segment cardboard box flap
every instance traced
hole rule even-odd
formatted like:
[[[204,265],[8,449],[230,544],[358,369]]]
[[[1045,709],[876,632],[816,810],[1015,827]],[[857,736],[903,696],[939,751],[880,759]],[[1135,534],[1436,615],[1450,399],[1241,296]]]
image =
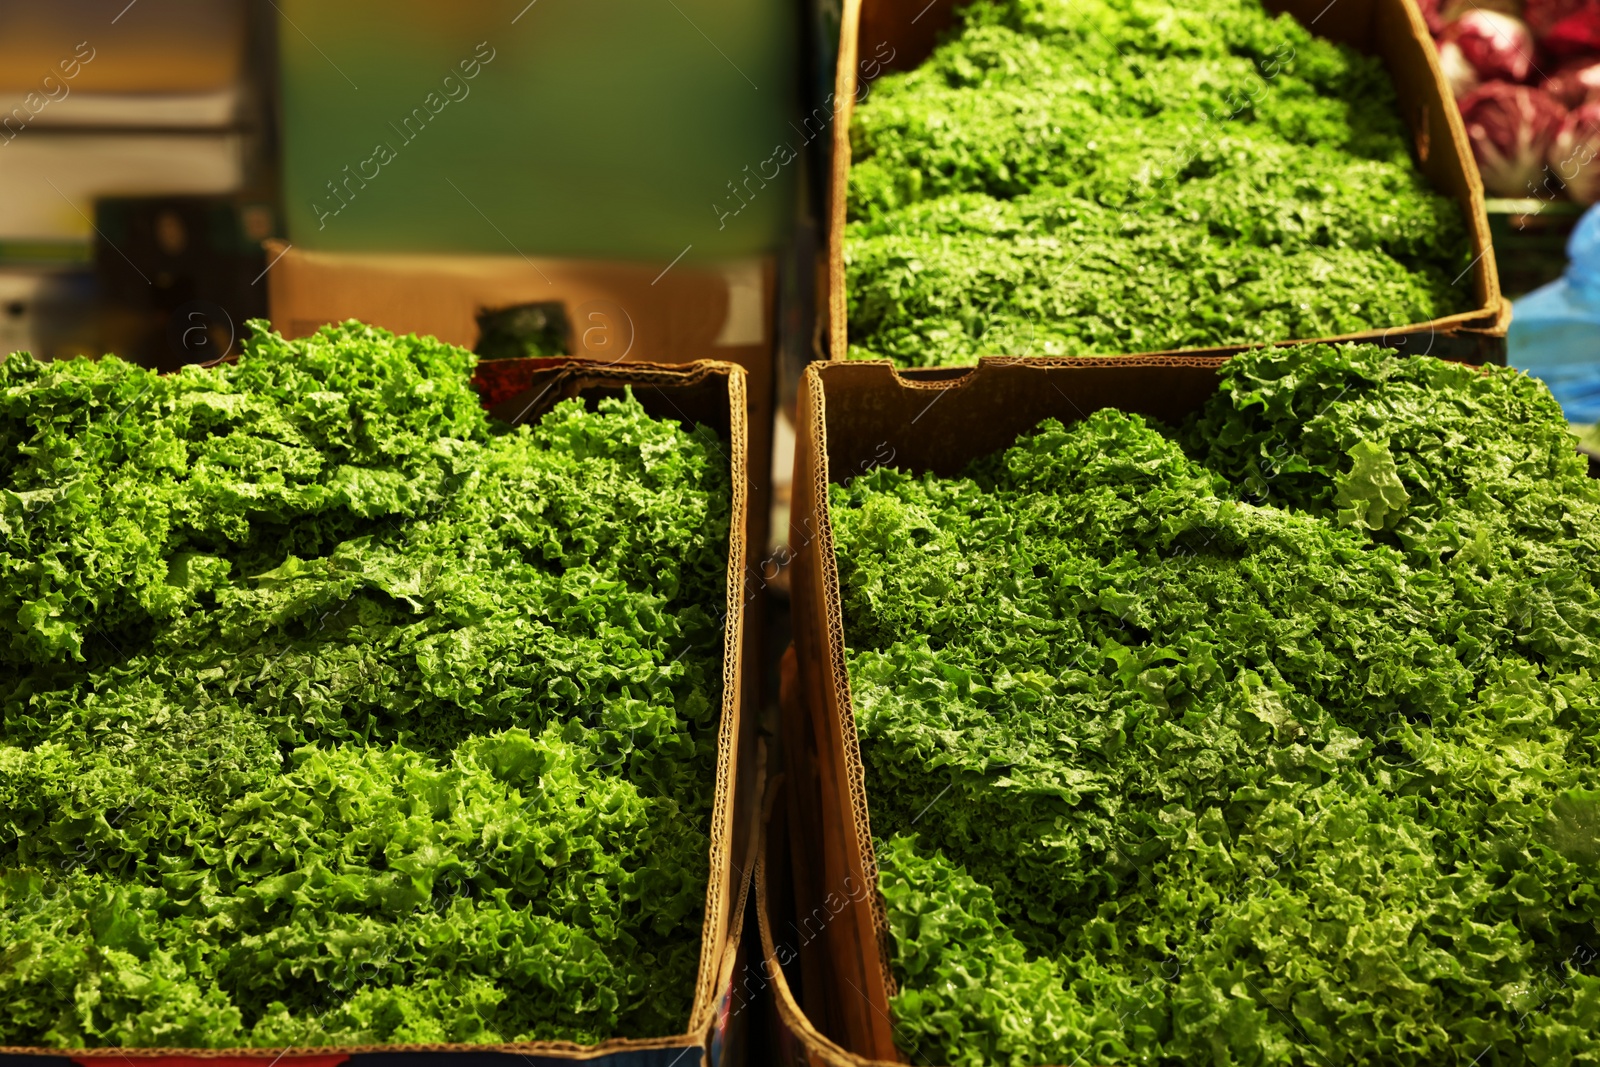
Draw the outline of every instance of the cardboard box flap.
[[[1047,360],[985,357],[973,368],[939,368],[934,372],[896,369],[888,360],[847,360],[811,369],[826,396],[826,459],[835,481],[847,481],[849,473],[887,462],[904,469],[954,477],[973,459],[1010,446],[1020,431],[1047,417],[1082,417],[1105,406],[1123,406],[1137,394],[1139,413],[1174,424],[1192,409],[1194,397],[1214,391],[1217,371],[1227,357],[1151,355],[1108,361],[1093,357]],[[1092,375],[1072,375],[1074,369],[1093,370]]]

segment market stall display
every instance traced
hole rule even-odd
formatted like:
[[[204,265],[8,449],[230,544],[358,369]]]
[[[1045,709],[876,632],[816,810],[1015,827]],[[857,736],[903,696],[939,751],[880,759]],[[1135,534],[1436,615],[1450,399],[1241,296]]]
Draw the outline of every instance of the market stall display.
[[[1198,9],[1117,1],[1025,3],[979,0],[954,14],[960,28],[911,69],[864,82],[855,76],[856,52],[840,56],[841,123],[834,176],[833,357],[890,358],[905,366],[968,364],[979,355],[1082,355],[1237,346],[1249,343],[1350,336],[1453,335],[1460,327],[1497,332],[1501,305],[1469,150],[1417,13],[1399,0],[1319,15],[1320,4],[1274,16],[1256,0],[1215,0]],[[854,45],[867,57],[888,20],[863,14]]]
[[[566,1057],[600,1041],[618,1049],[704,1048],[719,994],[739,888],[728,861],[741,656],[745,437],[742,372],[726,364],[545,367],[542,388],[507,398],[516,427],[488,418],[472,385],[473,354],[428,338],[395,335],[351,322],[287,342],[258,323],[236,362],[161,376],[112,358],[43,364],[17,354],[0,363],[4,673],[0,686],[0,940],[8,947],[0,978],[0,1046],[197,1048],[489,1044]]]
[[[1263,349],[1228,360],[988,361],[960,378],[897,377],[883,363],[835,364],[808,373],[800,468],[816,525],[794,581],[804,714],[789,743],[798,916],[822,915],[823,974],[803,971],[809,1003],[782,1002],[788,1024],[821,1063],[896,1058],[936,1064],[1321,1061],[1434,1062],[1481,1050],[1499,1063],[1580,1062],[1594,1055],[1600,980],[1590,942],[1600,911],[1593,874],[1599,858],[1600,495],[1549,392],[1519,372],[1396,357],[1375,345]]]

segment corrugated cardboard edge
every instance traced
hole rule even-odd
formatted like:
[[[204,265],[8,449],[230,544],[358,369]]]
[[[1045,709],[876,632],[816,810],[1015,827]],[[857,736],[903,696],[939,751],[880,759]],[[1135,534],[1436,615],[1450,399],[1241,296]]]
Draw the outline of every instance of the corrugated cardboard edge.
[[[857,70],[862,0],[844,0],[835,80],[832,152],[828,192],[827,272],[829,349],[829,358],[842,359],[848,347],[847,326],[847,299],[844,280],[845,230],[847,221],[848,177],[851,164],[850,130],[857,87]]]
[[[1444,139],[1460,163],[1466,179],[1465,202],[1460,202],[1474,257],[1471,265],[1479,308],[1421,323],[1382,327],[1351,334],[1305,339],[1287,339],[1279,343],[1340,340],[1389,342],[1403,335],[1467,334],[1503,340],[1510,321],[1510,304],[1502,293],[1489,229],[1482,181],[1459,110],[1446,80],[1416,0],[1378,0],[1379,4],[1398,4],[1428,68],[1438,113],[1421,117],[1430,132],[1442,121],[1449,135]],[[863,0],[844,0],[836,75],[832,165],[829,183],[829,228],[827,244],[829,359],[843,360],[848,357],[848,301],[844,268],[849,174],[851,159],[849,128],[858,85],[857,63]],[[1233,354],[1259,345],[1160,350],[1159,354]],[[1421,150],[1432,140],[1431,132],[1422,139]]]
[[[103,1062],[180,1057],[197,1061],[239,1059],[291,1066],[309,1058],[340,1057],[369,1053],[503,1053],[585,1061],[629,1051],[699,1049],[705,1058],[720,996],[719,978],[730,971],[740,932],[741,913],[731,911],[732,902],[746,900],[748,877],[733,888],[731,853],[741,718],[748,491],[745,370],[736,364],[712,360],[675,364],[628,363],[608,364],[574,359],[555,369],[555,377],[577,394],[590,387],[697,385],[712,377],[727,377],[731,499],[727,572],[727,615],[724,626],[723,700],[718,733],[718,755],[710,837],[710,860],[699,968],[687,1032],[656,1038],[614,1038],[592,1045],[561,1041],[490,1044],[411,1044],[274,1048],[63,1048],[0,1046],[0,1057],[26,1055]]]
[[[742,904],[745,899],[747,879],[740,879],[737,894],[738,907],[724,897],[733,882],[735,827],[739,773],[738,762],[741,752],[745,621],[749,516],[749,431],[747,417],[746,370],[735,364],[718,362],[689,373],[724,372],[728,377],[730,472],[734,497],[730,511],[726,591],[728,615],[724,623],[723,712],[719,731],[716,792],[712,826],[711,880],[707,886],[706,919],[716,916],[716,937],[703,933],[701,969],[688,1033],[709,1036],[718,1014],[722,973],[727,972],[730,982],[733,962],[742,929]],[[719,957],[716,946],[724,946]]]
[[[817,755],[815,783],[803,776],[788,776],[791,790],[817,786],[818,819],[813,860],[823,865],[819,875],[832,893],[845,888],[840,914],[830,919],[819,947],[831,960],[838,983],[852,986],[856,996],[842,1001],[849,1021],[838,1019],[834,1022],[885,1058],[895,1058],[896,1050],[887,1026],[889,986],[885,939],[886,915],[878,889],[877,870],[867,817],[864,772],[858,751],[848,675],[844,662],[842,617],[834,542],[827,512],[829,475],[826,442],[826,402],[820,382],[820,369],[835,365],[823,362],[809,365],[802,381],[798,404],[798,434],[791,525],[814,523],[814,532],[796,554],[791,589],[791,608],[799,655],[801,700],[807,712],[804,718]],[[846,961],[841,950],[858,945],[855,958]],[[785,763],[799,754],[786,742]],[[879,952],[870,963],[860,957],[875,949]],[[861,892],[848,892],[853,880]],[[820,635],[823,647],[812,647]]]
[[[831,675],[831,689],[825,691],[826,711],[835,718],[843,745],[841,753],[854,823],[854,841],[846,841],[859,851],[859,875],[867,887],[885,1000],[896,993],[886,936],[888,928],[886,908],[879,889],[879,871],[870,824],[864,769],[855,718],[853,696],[846,658],[846,643],[836,551],[829,508],[830,465],[827,446],[826,397],[819,366],[808,367],[804,389],[812,399],[806,431],[813,461],[810,474],[818,528],[814,559],[820,571],[828,669]],[[868,990],[870,1000],[877,990]]]
[[[797,1002],[779,961],[771,927],[767,882],[765,848],[756,857],[755,878],[757,913],[763,958],[781,1023],[799,1039],[811,1061],[837,1067],[898,1067],[898,1061],[870,1059],[850,1053],[816,1030]]]

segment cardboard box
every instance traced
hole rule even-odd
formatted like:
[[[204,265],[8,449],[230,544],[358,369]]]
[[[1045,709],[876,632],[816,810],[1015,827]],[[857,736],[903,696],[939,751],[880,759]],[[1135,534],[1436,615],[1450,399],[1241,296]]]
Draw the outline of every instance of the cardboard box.
[[[1479,363],[1505,361],[1505,338],[1512,308],[1501,292],[1481,180],[1458,108],[1440,69],[1438,57],[1415,0],[1267,0],[1269,10],[1288,13],[1320,35],[1381,56],[1393,80],[1404,119],[1411,129],[1417,165],[1436,189],[1456,200],[1462,209],[1474,258],[1469,270],[1476,309],[1423,323],[1389,324],[1356,334],[1300,340],[1360,339],[1374,341],[1405,352]],[[835,87],[829,205],[827,314],[830,358],[844,359],[848,350],[844,256],[847,188],[851,154],[849,131],[860,68],[910,70],[928,56],[964,0],[845,0]],[[1252,345],[1180,350],[1192,354],[1232,354]],[[878,63],[883,45],[893,50],[888,63]]]
[[[790,585],[794,643],[783,669],[782,798],[772,805],[757,863],[756,890],[765,966],[783,1027],[779,1042],[790,1062],[839,1067],[900,1062],[890,1022],[889,999],[894,991],[866,786],[849,675],[838,563],[828,507],[828,487],[879,466],[956,477],[975,459],[1002,451],[1046,417],[1070,424],[1109,406],[1176,426],[1214,395],[1225,356],[1146,355],[1121,358],[1029,359],[986,357],[975,367],[898,370],[885,360],[818,361],[807,370],[800,397],[791,543],[795,551]],[[1600,460],[1591,458],[1590,476],[1600,477]]]
[[[604,365],[589,361],[547,360],[519,369],[526,383],[494,406],[494,414],[508,420],[535,421],[563,398],[617,396],[630,386],[647,413],[659,418],[704,422],[727,443],[733,490],[728,554],[722,700],[710,838],[710,863],[699,966],[690,1018],[682,1034],[650,1039],[614,1038],[589,1047],[570,1042],[533,1042],[510,1045],[402,1045],[314,1048],[162,1049],[72,1049],[0,1047],[0,1067],[127,1067],[131,1062],[156,1067],[275,1067],[391,1067],[432,1063],[469,1064],[473,1067],[537,1067],[581,1061],[628,1067],[704,1065],[713,1048],[726,1044],[729,1001],[749,884],[748,827],[737,797],[745,735],[741,680],[746,662],[754,656],[745,622],[747,553],[743,521],[747,505],[745,373],[736,365],[708,360],[681,366],[624,364]]]

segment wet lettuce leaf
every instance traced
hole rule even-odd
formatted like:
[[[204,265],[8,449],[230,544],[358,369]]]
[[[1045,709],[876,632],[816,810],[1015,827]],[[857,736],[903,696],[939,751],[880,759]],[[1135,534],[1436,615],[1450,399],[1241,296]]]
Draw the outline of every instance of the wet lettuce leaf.
[[[666,1036],[686,1026],[700,950],[719,712],[730,485],[723,445],[709,429],[650,418],[633,398],[561,402],[534,427],[492,427],[469,383],[475,356],[446,344],[348,323],[288,342],[257,325],[237,364],[158,375],[112,358],[45,363],[17,354],[0,364],[0,998],[0,1045],[208,1047]]]
[[[1599,495],[1547,390],[1518,372],[1401,358],[1375,346],[1316,346],[1250,352],[1229,362],[1208,405],[1182,428],[1104,408],[1069,426],[1049,420],[956,479],[879,468],[831,489],[851,678],[898,991],[891,1004],[902,1050],[919,1063],[1279,1063],[1600,1062],[1600,888],[1595,795],[1600,739]]]
[[[1471,257],[1459,206],[1430,187],[1413,163],[1393,87],[1380,61],[1315,36],[1289,16],[1271,16],[1257,0],[1212,0],[1180,10],[1153,0],[979,0],[963,10],[960,29],[916,69],[879,78],[852,117],[846,267],[851,356],[888,358],[910,366],[971,363],[980,355],[1086,355],[1324,336],[1426,320],[1469,309],[1469,293],[1457,284]]]

